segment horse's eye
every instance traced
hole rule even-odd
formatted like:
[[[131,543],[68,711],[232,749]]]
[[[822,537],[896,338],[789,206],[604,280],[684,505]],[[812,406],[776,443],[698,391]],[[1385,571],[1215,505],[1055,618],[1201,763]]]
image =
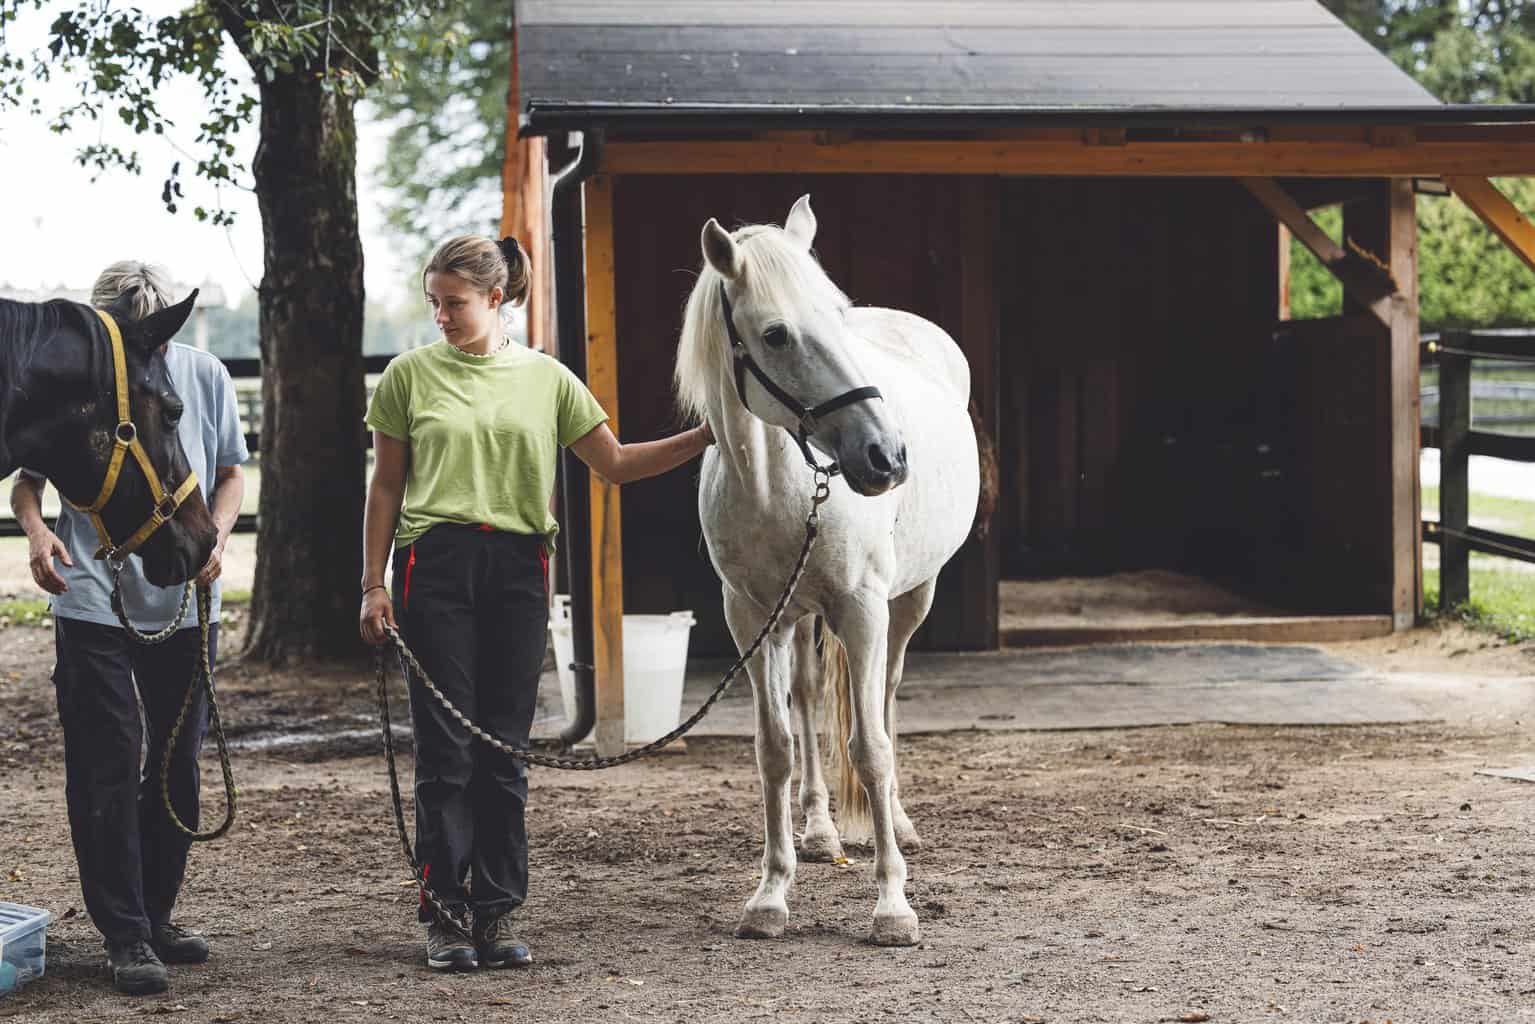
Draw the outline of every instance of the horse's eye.
[[[178,424],[184,412],[184,407],[182,403],[178,402],[171,402],[165,404],[163,408],[163,414],[165,419],[168,424],[174,427]]]
[[[763,334],[764,341],[770,348],[783,348],[789,343],[789,332],[784,324],[774,324],[766,329]]]

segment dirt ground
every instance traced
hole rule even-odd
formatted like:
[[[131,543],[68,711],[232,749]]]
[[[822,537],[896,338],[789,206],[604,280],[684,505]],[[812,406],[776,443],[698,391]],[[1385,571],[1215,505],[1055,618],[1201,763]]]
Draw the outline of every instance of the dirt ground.
[[[65,818],[60,740],[49,682],[51,632],[13,627],[0,639],[0,898],[52,910],[47,976],[0,1002],[0,1016],[42,1024],[160,1017],[202,1024],[391,1021],[1111,1021],[1505,1021],[1535,1016],[1531,909],[1535,885],[1535,786],[1473,774],[1476,768],[1535,763],[1526,721],[1508,718],[1491,725],[1334,728],[1185,727],[1079,732],[948,733],[901,741],[902,795],[927,844],[910,861],[909,897],[923,924],[919,947],[887,950],[864,943],[875,896],[866,850],[849,865],[801,864],[784,940],[744,942],[730,935],[761,858],[761,808],[750,740],[692,740],[686,753],[594,775],[535,771],[531,809],[533,895],[519,923],[538,960],[532,969],[444,977],[425,970],[411,890],[391,823],[382,761],[365,742],[309,753],[239,752],[240,820],[230,839],[195,849],[178,919],[209,934],[215,954],[207,966],[174,968],[170,994],[131,1000],[113,994],[101,973],[99,940],[83,914]],[[220,673],[225,718],[240,731],[371,710],[371,682],[364,670],[281,676],[234,665]],[[1328,650],[1379,667],[1508,676],[1535,674],[1535,657],[1473,634],[1428,631]]]

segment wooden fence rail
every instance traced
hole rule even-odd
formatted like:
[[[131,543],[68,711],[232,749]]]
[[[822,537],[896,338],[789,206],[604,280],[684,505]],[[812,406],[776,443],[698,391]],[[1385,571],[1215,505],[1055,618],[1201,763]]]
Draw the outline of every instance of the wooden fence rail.
[[[1425,339],[1425,361],[1437,363],[1438,425],[1422,428],[1422,447],[1436,447],[1440,450],[1439,521],[1423,523],[1424,540],[1440,544],[1440,608],[1450,608],[1468,602],[1470,595],[1469,553],[1476,551],[1535,563],[1535,540],[1469,526],[1469,456],[1480,455],[1535,464],[1535,436],[1519,436],[1472,430],[1472,360],[1495,360],[1504,365],[1535,365],[1535,331],[1449,331]],[[1478,388],[1474,397],[1482,397],[1483,388]]]

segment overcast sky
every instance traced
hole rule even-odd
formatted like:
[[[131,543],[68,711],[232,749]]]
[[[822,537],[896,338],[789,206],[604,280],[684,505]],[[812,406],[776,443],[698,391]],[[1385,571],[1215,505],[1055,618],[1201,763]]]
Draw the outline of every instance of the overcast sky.
[[[0,284],[27,288],[88,287],[100,267],[116,259],[138,258],[165,265],[178,281],[194,285],[210,279],[222,286],[229,303],[236,304],[261,277],[263,259],[259,213],[253,193],[224,188],[222,204],[237,213],[237,223],[227,230],[196,221],[190,210],[199,204],[212,208],[218,200],[212,188],[190,176],[196,160],[179,154],[172,142],[192,153],[202,102],[199,88],[189,79],[176,79],[163,88],[159,105],[177,125],[169,140],[146,136],[139,140],[115,118],[59,136],[48,131],[47,118],[30,117],[23,109],[0,113]],[[383,151],[384,131],[366,121],[366,107],[359,112],[358,202],[369,296],[396,307],[400,298],[388,294],[403,277],[381,232],[383,217],[370,176]],[[138,176],[113,170],[92,181],[92,172],[75,164],[78,147],[98,140],[138,148],[144,172]],[[7,32],[6,49],[17,54],[42,45],[59,5],[46,5],[43,11],[26,10]],[[159,200],[162,181],[179,158],[186,200],[175,215],[168,213]],[[50,112],[75,99],[77,82],[57,82],[34,92]],[[182,5],[174,0],[138,0],[137,6],[153,14],[171,13]],[[239,139],[239,159],[248,166],[255,149],[256,132],[251,128]],[[243,60],[226,44],[226,65],[248,76]]]

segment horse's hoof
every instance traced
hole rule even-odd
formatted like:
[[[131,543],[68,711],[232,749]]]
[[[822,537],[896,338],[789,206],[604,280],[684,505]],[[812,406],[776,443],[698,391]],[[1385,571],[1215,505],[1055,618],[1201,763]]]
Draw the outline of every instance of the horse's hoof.
[[[923,846],[923,841],[913,827],[908,829],[897,831],[897,842],[899,850],[905,855],[910,855],[919,852]]]
[[[774,939],[782,937],[785,929],[788,915],[786,909],[770,907],[746,909],[734,932],[735,937],[745,939]]]
[[[801,841],[799,855],[801,860],[807,862],[832,862],[844,857],[844,852],[841,844],[834,832],[832,833],[806,833]]]
[[[898,914],[874,917],[870,943],[881,946],[912,946],[918,943],[920,935],[918,920],[915,913],[909,910],[903,914]]]

